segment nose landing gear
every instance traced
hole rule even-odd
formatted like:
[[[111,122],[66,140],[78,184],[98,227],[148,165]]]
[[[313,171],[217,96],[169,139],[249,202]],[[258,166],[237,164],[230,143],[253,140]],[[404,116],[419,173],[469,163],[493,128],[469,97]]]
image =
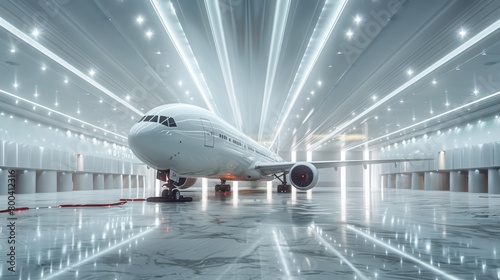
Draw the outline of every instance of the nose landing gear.
[[[174,181],[170,180],[167,181],[169,182],[163,185],[164,188],[161,193],[161,197],[150,197],[146,199],[149,202],[190,202],[192,201],[192,197],[185,197],[181,195],[179,189],[175,188]]]

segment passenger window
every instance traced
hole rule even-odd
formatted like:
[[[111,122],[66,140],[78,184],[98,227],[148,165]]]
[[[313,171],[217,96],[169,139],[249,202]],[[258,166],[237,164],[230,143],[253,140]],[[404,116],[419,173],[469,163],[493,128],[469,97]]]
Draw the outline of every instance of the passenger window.
[[[168,123],[169,125],[167,126],[172,127],[177,127],[177,126],[173,118],[168,118]]]

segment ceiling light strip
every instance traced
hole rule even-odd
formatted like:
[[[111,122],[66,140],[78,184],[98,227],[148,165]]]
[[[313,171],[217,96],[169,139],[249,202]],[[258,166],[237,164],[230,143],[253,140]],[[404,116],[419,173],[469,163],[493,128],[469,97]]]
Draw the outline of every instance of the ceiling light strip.
[[[100,84],[57,55],[29,36],[2,18],[0,16],[0,26],[1,26],[14,35],[34,48],[42,53],[68,70],[93,86],[118,102],[131,110],[139,115],[142,115],[141,111],[122,99]]]
[[[232,111],[235,121],[236,126],[241,132],[242,126],[242,121],[239,107],[236,98],[232,74],[227,47],[227,43],[226,43],[219,4],[217,1],[209,0],[205,0],[205,4],[216,49],[224,80]]]
[[[2,93],[15,99],[20,100],[29,104],[46,110],[52,113],[55,113],[62,116],[80,123],[102,131],[114,135],[123,139],[127,139],[128,138],[124,136],[110,131],[94,125],[71,116],[52,109],[42,105],[16,95],[0,89],[0,93]]]
[[[370,143],[404,131],[421,125],[434,120],[438,119],[447,115],[454,112],[464,109],[473,105],[489,99],[497,96],[500,95],[500,91],[497,92],[466,104],[450,110],[422,121],[409,126],[398,130],[387,134],[378,138],[367,141],[352,147],[345,149],[348,151],[356,148],[362,146],[367,145]]]
[[[165,31],[173,43],[176,49],[189,73],[207,106],[209,110],[218,115],[220,115],[210,90],[201,70],[194,54],[184,31],[177,16],[172,2],[168,2],[156,0],[149,0],[161,22]]]
[[[285,105],[279,115],[282,117],[274,133],[275,135],[271,143],[271,147],[274,144],[283,127],[309,76],[317,60],[328,40],[330,35],[339,19],[348,1],[327,0],[318,19],[317,23],[311,36],[307,47],[297,71],[288,95],[285,101]],[[313,43],[314,42],[319,42],[319,44]]]
[[[355,122],[362,118],[375,109],[382,105],[390,99],[428,75],[435,70],[464,52],[500,28],[500,20],[498,20],[492,24],[464,43],[446,55],[411,79],[374,104],[370,107],[345,123],[341,125],[335,130],[316,143],[311,146],[311,149],[316,149],[320,145],[341,131],[350,126]]]
[[[267,119],[267,114],[275,78],[284,36],[286,28],[286,24],[289,13],[289,11],[291,0],[277,0],[276,5],[273,26],[270,49],[267,68],[266,77],[262,106],[258,136],[258,141],[262,141],[262,139],[265,123]]]

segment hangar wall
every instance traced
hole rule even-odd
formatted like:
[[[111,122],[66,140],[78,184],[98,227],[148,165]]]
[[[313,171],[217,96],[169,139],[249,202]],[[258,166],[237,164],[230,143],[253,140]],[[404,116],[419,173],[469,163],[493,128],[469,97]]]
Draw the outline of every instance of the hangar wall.
[[[500,187],[497,183],[499,178],[500,162],[500,120],[497,116],[493,116],[451,128],[436,131],[422,136],[404,140],[382,148],[376,152],[380,158],[399,158],[407,156],[411,158],[431,158],[435,160],[415,163],[395,164],[384,164],[379,174],[384,175],[383,186],[388,187],[409,187],[397,184],[403,174],[410,174],[414,183],[409,186],[416,189],[480,192],[500,193]]]
[[[13,117],[2,116],[2,125],[0,132],[0,195],[5,195],[7,191],[7,179],[9,170],[16,170],[16,193],[48,192],[81,190],[93,190],[129,187],[144,187],[146,179],[146,167],[135,158],[128,148],[65,130],[54,128]]]

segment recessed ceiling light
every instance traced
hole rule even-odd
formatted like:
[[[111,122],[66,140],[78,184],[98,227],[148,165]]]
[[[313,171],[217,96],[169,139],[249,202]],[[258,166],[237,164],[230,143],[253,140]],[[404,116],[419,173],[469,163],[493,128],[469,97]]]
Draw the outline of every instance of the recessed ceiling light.
[[[80,114],[82,112],[79,110],[77,110],[77,114]]]
[[[46,71],[47,69],[48,68],[44,65],[42,65],[41,69],[42,71]]]
[[[40,32],[38,28],[34,28],[31,34],[36,38],[40,35]]]
[[[89,74],[92,78],[95,74],[96,73],[94,69],[90,69]]]
[[[185,92],[186,95],[189,95],[189,91],[187,89]]]
[[[57,102],[56,101],[54,105],[57,106],[60,104]]]
[[[150,30],[149,29],[146,33],[146,36],[149,40],[153,35],[154,33]]]
[[[19,102],[18,98],[17,100],[16,98],[15,104],[18,104]]]
[[[183,84],[183,83],[180,79],[178,82],[179,87],[180,86],[184,85]]]
[[[100,98],[99,103],[103,103],[103,100],[101,99]]]
[[[16,81],[13,85],[13,87],[17,89],[19,86],[19,85]]]
[[[140,15],[138,17],[137,15],[136,22],[140,25],[144,22],[144,18]]]
[[[375,116],[375,119],[378,120],[378,116]]]
[[[476,89],[474,89],[473,93],[476,95],[480,92]]]
[[[387,111],[391,111],[391,108],[387,108]]]
[[[11,53],[15,53],[16,51],[16,50],[13,46],[10,50]]]
[[[69,82],[70,81],[66,78],[64,81],[65,84],[68,84]]]
[[[377,100],[377,96],[375,95],[373,95],[372,98],[373,101]]]
[[[354,19],[354,20],[356,24],[360,24],[362,20],[362,18],[358,15],[356,15]]]
[[[436,85],[437,83],[436,79],[435,81],[434,79],[432,82],[433,85]]]
[[[459,36],[460,34],[461,38],[464,38],[467,34],[467,33],[465,29],[461,28],[459,31]]]
[[[451,106],[450,105],[449,102],[446,102],[445,105],[447,107]]]
[[[433,114],[435,112],[432,110],[430,110],[430,114]]]
[[[349,29],[346,33],[347,37],[350,38],[352,37],[354,33],[350,30]]]
[[[400,103],[404,103],[404,101],[402,100],[400,100]]]
[[[127,101],[130,101],[131,98],[130,95],[127,95],[126,98]]]
[[[413,73],[413,70],[412,69],[408,69],[407,72],[407,73],[410,77]]]
[[[313,90],[309,93],[312,95],[316,94],[315,93],[315,91]]]

